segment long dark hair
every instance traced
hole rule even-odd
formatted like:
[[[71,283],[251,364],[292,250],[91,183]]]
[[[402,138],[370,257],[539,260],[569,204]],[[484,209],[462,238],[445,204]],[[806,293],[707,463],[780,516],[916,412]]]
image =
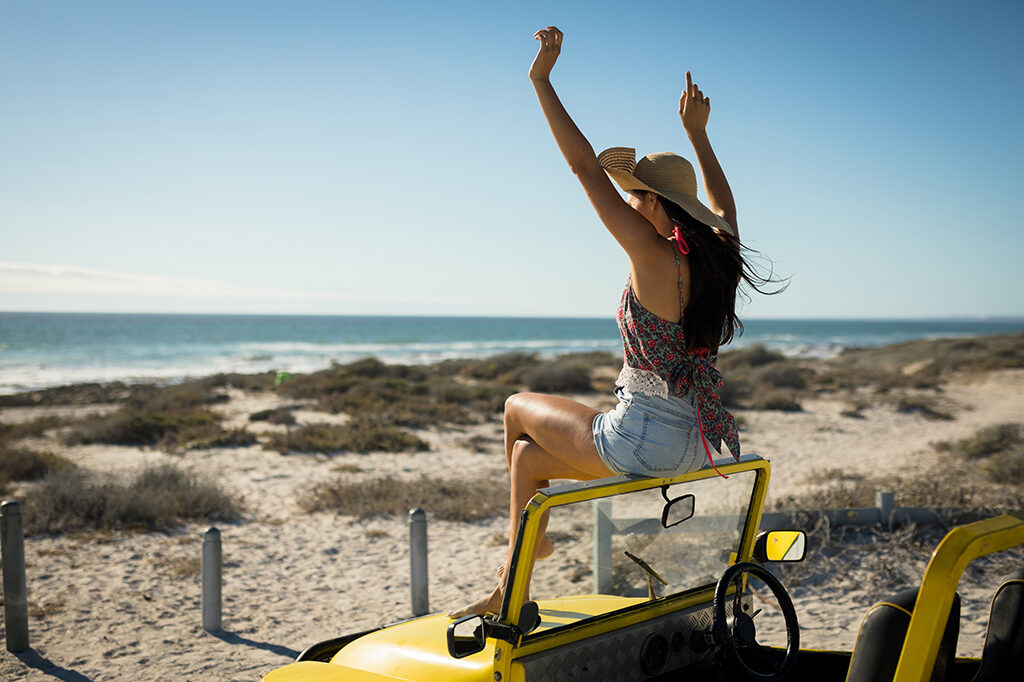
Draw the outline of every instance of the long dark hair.
[[[742,333],[743,326],[735,311],[737,291],[741,282],[745,282],[748,287],[762,294],[778,294],[789,284],[783,281],[780,287],[772,291],[764,290],[767,285],[780,282],[771,270],[765,277],[744,257],[744,253],[756,253],[742,245],[736,237],[723,231],[716,232],[690,215],[676,204],[658,195],[659,200],[667,215],[680,230],[689,248],[690,292],[682,318],[682,323],[688,351],[707,349],[712,352]],[[741,293],[749,302],[749,294]]]

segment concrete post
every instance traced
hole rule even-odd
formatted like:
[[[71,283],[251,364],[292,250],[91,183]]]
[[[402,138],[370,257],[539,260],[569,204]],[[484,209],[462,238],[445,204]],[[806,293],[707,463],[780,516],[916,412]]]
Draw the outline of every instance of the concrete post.
[[[19,503],[14,501],[5,501],[0,506],[0,551],[2,557],[3,588],[5,612],[6,646],[7,650],[14,653],[25,651],[29,647],[26,580],[24,546],[21,511]]]
[[[428,579],[427,548],[427,521],[425,512],[421,509],[417,508],[409,510],[410,566],[411,604],[411,611],[414,616],[420,616],[429,613]]]
[[[894,509],[894,492],[878,490],[875,494],[875,502],[876,506],[879,510],[881,519],[882,527],[892,530],[892,517]]]
[[[593,573],[595,594],[606,594],[611,592],[612,584],[612,537],[614,528],[611,520],[612,506],[611,499],[593,500],[594,519],[593,524]]]
[[[220,531],[216,527],[211,527],[205,531],[203,538],[201,567],[202,577],[202,626],[207,631],[221,630],[221,579],[222,551]]]

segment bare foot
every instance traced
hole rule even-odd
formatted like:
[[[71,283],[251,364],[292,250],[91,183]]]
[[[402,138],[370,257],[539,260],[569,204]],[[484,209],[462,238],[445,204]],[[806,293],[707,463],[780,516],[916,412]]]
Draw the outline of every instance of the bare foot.
[[[458,618],[469,615],[484,615],[488,613],[498,613],[501,607],[502,597],[501,587],[499,584],[490,595],[456,610],[449,611],[447,615],[451,618]]]

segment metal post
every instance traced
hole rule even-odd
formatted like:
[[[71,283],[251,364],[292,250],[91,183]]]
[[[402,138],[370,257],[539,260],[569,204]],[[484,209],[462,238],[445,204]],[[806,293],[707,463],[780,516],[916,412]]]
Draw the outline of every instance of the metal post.
[[[594,521],[593,560],[594,589],[596,594],[606,594],[611,592],[612,584],[612,536],[614,528],[611,519],[612,505],[610,500],[593,500]]]
[[[409,511],[410,554],[411,586],[411,609],[414,616],[425,615],[429,612],[427,551],[427,522],[425,513],[422,509],[416,508]]]
[[[879,510],[882,527],[892,530],[892,517],[894,509],[894,492],[878,490],[875,494],[875,502],[876,506]]]
[[[202,624],[204,629],[208,631],[221,630],[221,579],[222,551],[220,531],[215,527],[211,527],[204,532],[203,541],[201,566],[202,578]]]
[[[7,650],[14,653],[25,651],[29,646],[24,544],[21,512],[19,503],[14,501],[5,501],[0,506],[0,551],[2,557],[3,588],[5,612],[6,644]]]

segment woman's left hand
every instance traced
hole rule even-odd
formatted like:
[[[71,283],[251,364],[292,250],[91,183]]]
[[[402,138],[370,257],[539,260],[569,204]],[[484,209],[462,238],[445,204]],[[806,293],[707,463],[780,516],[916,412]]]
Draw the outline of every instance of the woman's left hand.
[[[563,33],[553,26],[549,26],[545,29],[538,30],[533,37],[541,42],[540,47],[537,55],[531,66],[529,73],[531,80],[547,80],[560,53],[560,48],[562,41]]]
[[[681,96],[679,103],[679,113],[684,129],[689,135],[705,130],[709,117],[710,111],[710,101],[692,81],[690,72],[686,70],[686,87]]]

